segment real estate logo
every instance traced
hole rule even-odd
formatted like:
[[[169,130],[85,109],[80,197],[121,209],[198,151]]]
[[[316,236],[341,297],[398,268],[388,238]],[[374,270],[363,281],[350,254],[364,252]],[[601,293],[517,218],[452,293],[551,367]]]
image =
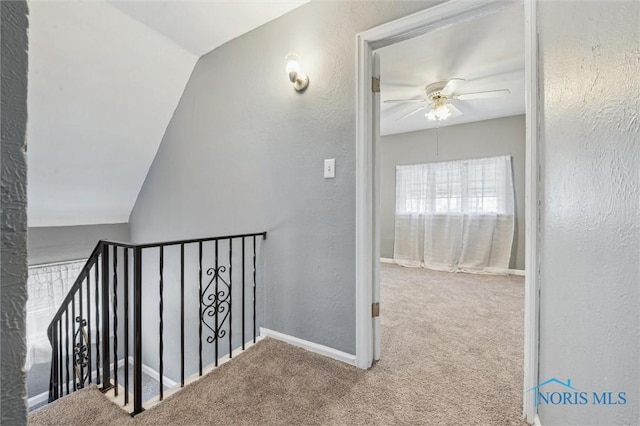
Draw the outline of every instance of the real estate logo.
[[[533,392],[534,402],[535,406],[544,405],[556,406],[561,405],[601,405],[606,406],[625,405],[627,401],[626,392],[604,391],[582,391],[574,388],[570,378],[564,382],[554,377],[547,380],[528,390],[527,392]]]

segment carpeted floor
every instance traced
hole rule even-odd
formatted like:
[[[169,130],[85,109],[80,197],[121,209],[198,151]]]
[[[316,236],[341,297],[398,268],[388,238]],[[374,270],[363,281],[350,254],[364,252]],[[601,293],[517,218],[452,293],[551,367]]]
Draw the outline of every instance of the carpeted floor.
[[[57,424],[78,425],[90,423],[94,425],[128,424],[141,425],[276,425],[526,425],[521,419],[523,346],[523,315],[524,289],[522,277],[455,274],[383,265],[381,317],[382,359],[370,371],[364,371],[269,338],[151,409],[133,418],[104,398],[96,388],[86,389],[29,415],[29,423],[33,425]]]

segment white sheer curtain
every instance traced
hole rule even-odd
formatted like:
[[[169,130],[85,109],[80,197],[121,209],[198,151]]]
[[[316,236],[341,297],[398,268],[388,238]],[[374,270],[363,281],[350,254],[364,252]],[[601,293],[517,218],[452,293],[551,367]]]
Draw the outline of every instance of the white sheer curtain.
[[[511,157],[502,156],[489,158],[402,166],[396,167],[396,209],[394,258],[397,263],[409,266],[422,266],[432,269],[454,272],[458,271],[484,273],[506,272],[510,260],[514,229],[515,212]]]
[[[27,327],[27,355],[25,368],[30,369],[33,364],[50,362],[51,354],[51,348],[47,333],[47,328],[51,320],[61,305],[70,288],[75,281],[86,261],[82,260],[70,262],[30,267],[28,276]]]

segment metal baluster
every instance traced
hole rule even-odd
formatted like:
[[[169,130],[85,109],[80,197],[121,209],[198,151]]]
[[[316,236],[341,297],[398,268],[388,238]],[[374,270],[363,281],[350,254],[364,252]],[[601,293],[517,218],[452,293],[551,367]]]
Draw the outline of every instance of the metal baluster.
[[[128,360],[129,352],[129,248],[123,248],[124,262],[124,286],[123,290],[124,296],[124,386],[125,390],[124,397],[124,405],[129,404],[129,364]]]
[[[246,349],[245,348],[245,291],[245,236],[242,239],[242,350]]]
[[[163,399],[163,285],[164,287],[163,278],[164,247],[160,245],[160,251],[159,270],[160,274],[159,287],[160,298],[159,309],[159,315],[160,319],[159,324],[159,400],[162,401]]]
[[[68,304],[65,310],[66,328],[66,354],[65,358],[66,368],[66,380],[67,396],[70,392],[69,387],[69,317]]]
[[[143,411],[142,404],[142,313],[142,249],[137,246],[134,250],[134,341],[134,409],[133,414],[137,414]]]
[[[59,383],[59,391],[58,396],[61,397],[64,395],[63,382],[63,350],[62,327],[62,316],[59,317],[58,324],[58,339],[59,361],[58,373]]]
[[[101,383],[100,363],[101,359],[100,354],[100,346],[101,342],[100,337],[100,314],[99,303],[100,299],[99,282],[99,265],[96,259],[95,268],[95,304],[96,326],[96,340],[95,344],[96,348],[96,383],[99,384]]]
[[[87,316],[88,338],[87,347],[88,361],[87,365],[88,371],[89,384],[93,383],[92,370],[92,352],[91,348],[92,336],[91,327],[92,323],[91,318],[91,285],[90,283],[91,271],[90,267],[87,272]]]
[[[102,385],[103,383],[102,391],[105,392],[112,388],[111,379],[110,341],[109,302],[109,247],[107,244],[103,244],[102,255],[102,266],[101,270],[102,288],[102,295],[101,299],[102,305]]]
[[[58,368],[59,363],[58,358],[59,337],[57,331],[57,323],[55,327],[51,327],[52,345],[51,377],[49,397],[49,403],[58,398],[59,393],[58,392],[59,375]]]
[[[181,270],[180,275],[181,285],[180,289],[181,305],[181,321],[180,323],[181,333],[181,387],[184,387],[184,377],[185,373],[184,364],[184,315],[184,244],[181,244],[180,259],[180,266]]]
[[[114,396],[118,397],[118,376],[117,372],[118,368],[118,325],[117,310],[118,306],[117,293],[118,278],[117,269],[117,255],[118,253],[117,246],[113,246],[113,317],[113,353],[114,357],[113,364]]]
[[[256,237],[254,234],[253,239],[253,343],[256,343]]]
[[[228,295],[229,299],[228,307],[229,311],[229,358],[232,358],[233,347],[232,346],[232,262],[232,243],[233,239],[230,238],[229,241],[229,291]]]
[[[202,376],[202,315],[202,256],[202,240],[199,243],[199,297],[198,301],[199,305],[199,375]]]
[[[215,314],[215,324],[214,339],[215,357],[214,364],[217,368],[218,364],[218,334],[219,330],[218,315],[218,306],[219,302],[218,293],[218,277],[219,273],[218,266],[218,241],[216,238],[215,243],[215,296],[214,300]]]
[[[74,294],[71,301],[72,315],[71,325],[72,339],[71,346],[72,350],[71,354],[72,374],[73,391],[77,391],[77,377],[76,373],[75,350],[75,328],[74,324],[76,324],[75,305],[75,294]]]

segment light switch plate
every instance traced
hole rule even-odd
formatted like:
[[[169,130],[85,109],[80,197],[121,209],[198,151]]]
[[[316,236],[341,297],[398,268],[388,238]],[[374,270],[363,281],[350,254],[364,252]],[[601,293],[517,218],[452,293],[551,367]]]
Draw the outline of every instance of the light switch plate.
[[[324,162],[324,178],[335,178],[335,159],[325,159]]]

